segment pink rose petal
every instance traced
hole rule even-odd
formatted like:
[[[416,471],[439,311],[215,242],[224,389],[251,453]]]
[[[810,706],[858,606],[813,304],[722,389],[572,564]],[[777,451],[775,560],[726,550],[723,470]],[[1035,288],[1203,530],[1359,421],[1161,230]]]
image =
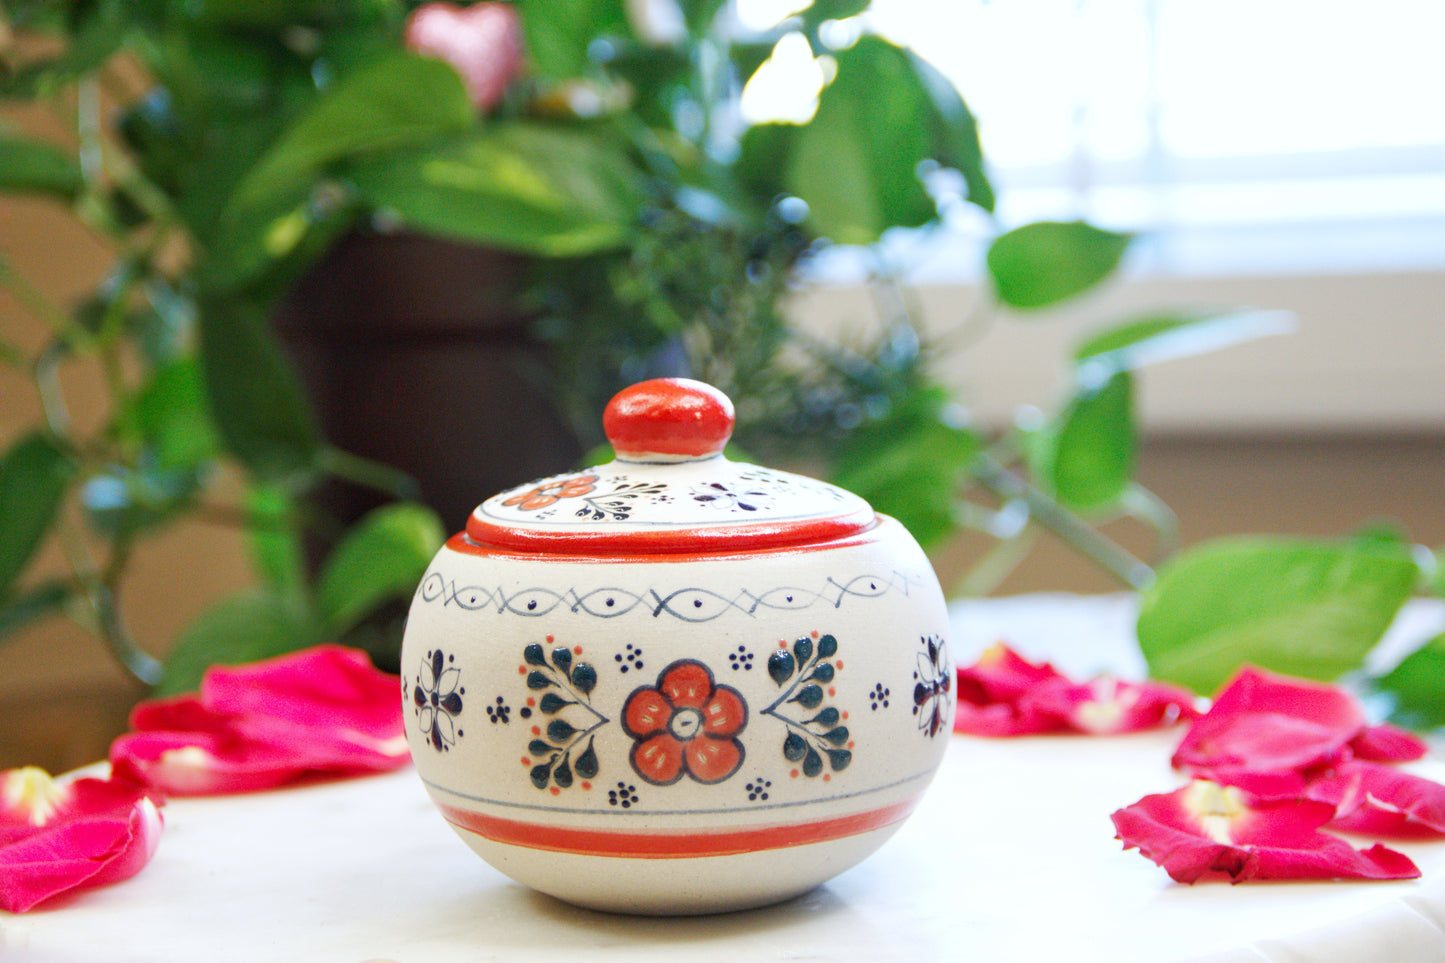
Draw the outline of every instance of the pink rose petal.
[[[488,111],[500,101],[508,85],[521,69],[524,55],[521,21],[514,6],[501,2],[480,2],[464,8],[443,1],[422,4],[408,18],[404,34],[406,46],[415,51],[447,62],[461,75],[469,97],[480,111]]]
[[[1426,742],[1409,732],[1389,724],[1367,726],[1350,741],[1349,745],[1354,758],[1370,761],[1386,763],[1414,761],[1424,757],[1427,750]]]
[[[1055,733],[1065,731],[1067,727],[1059,717],[1039,711],[1037,707],[1015,703],[998,703],[980,706],[959,699],[956,705],[953,732],[984,737],[1004,737]]]
[[[394,769],[408,759],[396,678],[373,668],[364,652],[333,645],[325,645],[247,666],[208,670],[199,694],[141,703],[132,714],[132,731],[113,742],[110,755],[114,770],[175,795],[203,795],[268,789],[312,774],[348,775]]]
[[[1380,763],[1353,760],[1335,767],[1330,773],[1312,780],[1306,791],[1311,798],[1327,801],[1336,807],[1336,816],[1331,824],[1332,828],[1373,835],[1415,838],[1445,834],[1445,785]]]
[[[1071,731],[1092,734],[1115,734],[1166,725],[1195,716],[1192,694],[1175,687],[1153,682],[1134,683],[1103,676],[1078,684],[1046,663],[1031,663],[1000,642],[986,651],[975,665],[957,670],[957,706],[954,726],[955,732],[994,737]]]
[[[81,778],[58,784],[40,769],[28,768],[0,772],[0,909],[20,913],[61,894],[128,879],[140,871],[157,849],[162,825],[157,799],[138,785],[112,779]]]
[[[1178,720],[1196,717],[1192,692],[1157,682],[1134,683],[1101,676],[1086,683],[1072,683],[1060,678],[1043,682],[1023,700],[1042,713],[1053,715],[1065,721],[1070,729],[1090,734],[1114,734],[1138,731],[1173,724]]]
[[[957,672],[957,693],[959,700],[979,705],[1013,702],[1046,681],[1068,679],[1047,663],[1033,663],[1022,657],[1003,642],[998,642],[983,652],[976,663],[971,666],[959,668]]]
[[[1366,722],[1356,700],[1338,688],[1274,675],[1246,666],[1221,692],[1207,714],[1193,723],[1171,760],[1175,768],[1208,769],[1212,767],[1234,767],[1258,772],[1309,768],[1349,757],[1348,743],[1362,731]]]
[[[1341,839],[1317,831],[1335,815],[1332,804],[1310,799],[1252,801],[1241,789],[1198,780],[1172,793],[1151,795],[1114,813],[1112,819],[1125,849],[1133,848],[1162,867],[1178,882],[1192,883],[1202,880],[1227,879],[1235,883],[1253,879],[1386,879],[1417,878],[1421,873],[1408,857],[1378,844],[1365,851],[1357,850]]]

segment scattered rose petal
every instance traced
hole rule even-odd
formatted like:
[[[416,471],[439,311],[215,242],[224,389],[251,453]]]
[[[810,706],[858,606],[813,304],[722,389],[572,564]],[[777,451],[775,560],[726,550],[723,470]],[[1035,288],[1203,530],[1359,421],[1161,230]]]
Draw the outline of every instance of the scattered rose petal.
[[[1389,723],[1366,727],[1349,742],[1350,750],[1355,758],[1369,761],[1386,763],[1414,761],[1423,758],[1427,750],[1426,742],[1414,735]]]
[[[1173,724],[1178,721],[1195,717],[1193,694],[1177,687],[1155,682],[1132,683],[1101,675],[1086,683],[1072,683],[1065,680],[1052,680],[1041,685],[1026,697],[1028,703],[1039,711],[1059,718],[1076,731],[1093,734],[1114,734],[1139,731]]]
[[[1184,690],[1154,682],[1134,683],[1103,676],[1079,684],[1045,663],[1031,663],[1001,642],[986,650],[975,665],[959,669],[954,731],[981,736],[1012,736],[1070,731],[1094,734],[1114,734],[1151,728],[1194,717],[1193,696]]]
[[[81,778],[58,783],[42,770],[30,767],[0,772],[0,909],[20,913],[60,894],[120,881],[138,874],[157,849],[162,824],[157,798],[139,785],[115,779]]]
[[[1342,839],[1317,831],[1334,816],[1335,806],[1315,799],[1251,801],[1243,790],[1197,779],[1172,793],[1147,796],[1111,816],[1121,841],[1164,868],[1174,880],[1191,884],[1200,880],[1225,879],[1235,882],[1258,879],[1388,879],[1419,878],[1420,871],[1407,856],[1378,844],[1367,850],[1356,850]]]
[[[958,668],[957,695],[978,706],[1016,701],[1042,683],[1054,680],[1068,680],[1048,663],[1033,663],[1022,657],[1003,642],[998,642],[984,651],[974,665]]]
[[[1025,659],[1000,641],[983,652],[975,664],[957,669],[955,732],[991,737],[1049,733],[1063,730],[1066,724],[1056,716],[1047,714],[1023,699],[1038,686],[1058,680],[1066,684],[1070,681],[1047,663],[1036,664]]]
[[[323,646],[238,668],[215,668],[205,673],[199,694],[141,703],[131,715],[131,732],[113,742],[110,755],[115,772],[175,795],[200,795],[251,791],[274,787],[309,774],[349,775],[394,769],[408,759],[396,678],[373,668],[364,652],[333,645]]]
[[[1336,816],[1330,824],[1332,828],[1378,836],[1407,837],[1435,836],[1445,833],[1445,786],[1433,781],[1381,763],[1353,760],[1332,768],[1329,772],[1312,779],[1304,791],[1309,798],[1327,801],[1336,808]]]
[[[523,60],[523,42],[521,22],[514,6],[501,2],[479,2],[463,8],[444,1],[421,4],[409,17],[404,32],[405,44],[412,50],[447,62],[461,75],[469,97],[480,111],[488,111],[500,101],[509,83],[520,71]]]
[[[1306,769],[1350,757],[1349,744],[1365,727],[1365,718],[1354,698],[1336,687],[1273,675],[1247,666],[1223,689],[1208,712],[1193,723],[1171,760],[1175,768],[1199,770],[1230,768],[1260,772]]]

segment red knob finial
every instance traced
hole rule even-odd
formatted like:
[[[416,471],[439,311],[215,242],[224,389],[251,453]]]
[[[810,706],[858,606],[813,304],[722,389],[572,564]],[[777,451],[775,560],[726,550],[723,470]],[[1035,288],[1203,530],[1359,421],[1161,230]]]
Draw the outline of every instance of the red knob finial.
[[[730,438],[735,421],[732,403],[720,390],[701,382],[679,378],[663,378],[638,383],[619,392],[608,404],[603,415],[604,430],[619,458],[636,461],[656,459],[674,461],[706,458],[721,453]]]

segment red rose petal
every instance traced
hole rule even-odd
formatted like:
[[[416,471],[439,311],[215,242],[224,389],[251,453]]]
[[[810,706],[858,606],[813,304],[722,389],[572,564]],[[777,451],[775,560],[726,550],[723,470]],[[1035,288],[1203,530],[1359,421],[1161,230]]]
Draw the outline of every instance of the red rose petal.
[[[63,893],[128,879],[144,867],[157,849],[162,823],[156,802],[143,787],[117,780],[77,779],[68,784],[56,784],[42,771],[31,768],[0,773],[0,876],[0,909],[20,913]]]
[[[1063,720],[1074,730],[1091,734],[1114,734],[1139,731],[1173,723],[1196,716],[1193,694],[1177,687],[1155,682],[1134,683],[1118,680],[1108,676],[1101,676],[1086,683],[1072,683],[1062,677],[1043,682],[1023,697],[1022,702],[1045,715],[1053,715]]]
[[[213,668],[204,676],[200,694],[141,703],[131,715],[132,731],[113,742],[110,757],[114,771],[179,796],[264,790],[312,773],[344,775],[390,770],[408,760],[396,678],[376,670],[363,652],[334,645],[327,645],[238,668]]]
[[[1424,757],[1428,748],[1425,742],[1410,732],[1389,724],[1367,726],[1350,741],[1349,746],[1355,758],[1369,761],[1386,763],[1414,761]]]
[[[1311,781],[1307,791],[1311,798],[1326,800],[1336,806],[1337,813],[1331,827],[1374,835],[1414,837],[1445,834],[1445,785],[1380,763],[1353,760],[1336,767],[1328,774]]]
[[[1421,873],[1409,858],[1380,844],[1360,852],[1339,838],[1317,831],[1335,814],[1333,805],[1311,799],[1250,802],[1242,790],[1197,780],[1173,793],[1150,795],[1114,813],[1112,819],[1125,849],[1136,848],[1181,883],[1222,878],[1237,882],[1253,879],[1384,879],[1417,878]]]
[[[967,702],[980,706],[1015,701],[1041,684],[1051,680],[1069,680],[1047,663],[1033,663],[1022,657],[1003,642],[998,642],[985,651],[974,665],[957,669],[957,695],[960,703]]]
[[[1031,663],[1000,642],[985,652],[975,665],[957,670],[957,703],[954,732],[993,737],[1073,731],[1092,734],[1131,732],[1173,723],[1196,715],[1191,692],[1156,682],[1133,683],[1103,676],[1078,684],[1053,668],[1049,663]]]
[[[1254,771],[1301,769],[1332,762],[1348,755],[1347,745],[1364,727],[1365,719],[1356,701],[1339,688],[1277,676],[1246,666],[1219,694],[1209,712],[1194,722],[1171,760],[1176,768],[1236,767]]]
[[[953,732],[984,737],[1006,737],[1063,732],[1067,729],[1063,720],[1054,714],[1042,712],[1035,706],[1004,702],[978,706],[960,698],[956,704]]]

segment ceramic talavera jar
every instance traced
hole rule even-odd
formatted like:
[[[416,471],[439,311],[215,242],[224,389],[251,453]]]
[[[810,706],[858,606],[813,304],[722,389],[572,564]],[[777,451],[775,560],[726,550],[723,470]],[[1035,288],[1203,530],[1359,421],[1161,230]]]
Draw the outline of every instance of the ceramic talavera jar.
[[[945,600],[925,555],[904,528],[847,491],[805,477],[729,461],[721,453],[734,425],[731,402],[713,387],[680,379],[661,379],[627,388],[609,403],[603,422],[618,458],[605,466],[540,481],[487,499],[432,561],[411,606],[401,657],[407,736],[419,775],[448,823],[489,864],[527,886],[582,906],[633,913],[682,914],[735,910],[774,902],[809,890],[871,854],[915,807],[946,750],[954,702]]]

